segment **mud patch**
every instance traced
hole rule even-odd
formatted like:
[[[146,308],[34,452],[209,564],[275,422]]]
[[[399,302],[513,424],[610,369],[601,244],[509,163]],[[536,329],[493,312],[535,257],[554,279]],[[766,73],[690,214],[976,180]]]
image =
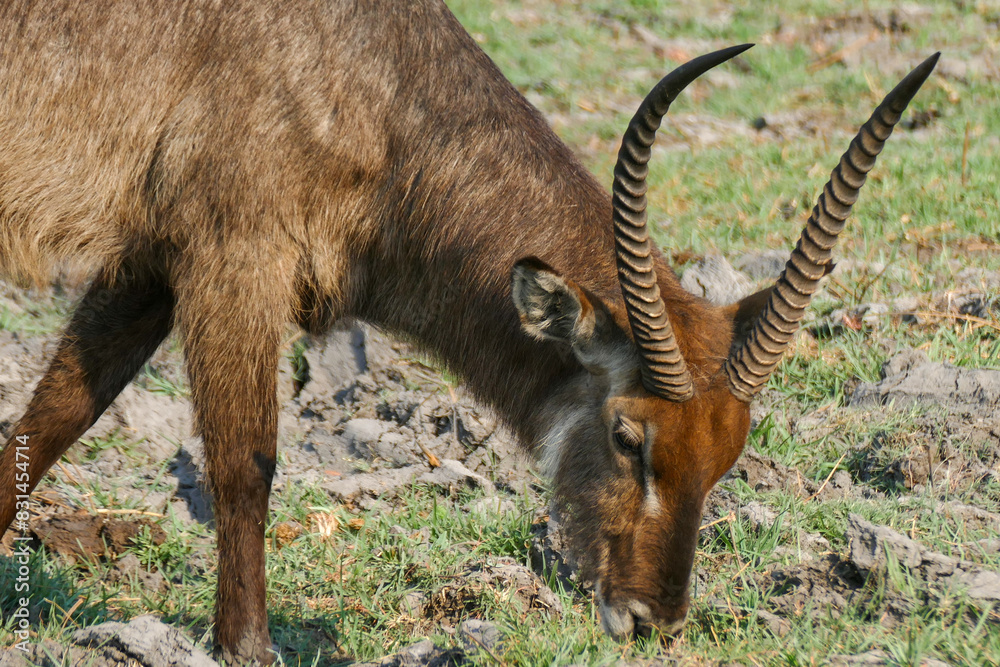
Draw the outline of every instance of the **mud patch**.
[[[72,636],[73,646],[64,646],[50,640],[29,644],[28,652],[12,649],[0,653],[0,667],[60,667],[64,665],[86,665],[90,667],[120,667],[124,665],[131,667],[219,667],[218,664],[177,630],[164,624],[157,617],[146,615],[132,619],[129,623],[108,622],[78,630]]]
[[[739,300],[753,292],[753,285],[744,274],[734,269],[724,257],[715,255],[699,259],[687,267],[681,279],[681,286],[689,292],[705,299],[718,306],[724,306]]]
[[[294,360],[298,375],[284,383],[287,397],[280,421],[279,459],[273,489],[280,492],[288,483],[317,483],[335,499],[367,508],[376,496],[389,497],[417,482],[451,490],[477,485],[491,493],[495,483],[510,488],[530,488],[531,464],[514,437],[464,392],[445,385],[437,373],[419,361],[420,355],[407,345],[393,341],[368,326],[356,326],[321,339],[306,339]],[[79,509],[88,505],[76,486],[114,487],[116,503],[175,516],[183,522],[212,522],[202,441],[191,435],[190,402],[184,393],[165,395],[162,387],[143,374],[124,391],[85,437],[96,446],[75,445],[53,473],[71,484],[54,490],[45,479],[34,495],[56,493],[60,506]],[[0,430],[7,429],[21,415],[41,374],[50,343],[44,338],[20,338],[0,330]],[[182,385],[178,350],[163,348],[149,364],[155,377]],[[157,474],[154,463],[173,457],[166,471]],[[97,548],[96,543],[85,541],[87,552]]]
[[[851,655],[834,655],[830,657],[829,667],[890,667],[900,664],[893,657],[880,650],[872,650],[861,654]],[[919,667],[950,667],[947,663],[934,659],[925,659],[920,660]]]
[[[938,553],[887,527],[876,525],[852,513],[845,536],[849,546],[847,558],[832,554],[823,558],[776,569],[759,577],[759,584],[770,593],[768,605],[777,616],[790,618],[806,614],[819,621],[829,618],[837,618],[848,612],[891,629],[902,623],[922,602],[935,599],[945,591],[967,595],[972,600],[988,607],[1000,600],[1000,574],[971,562]],[[919,599],[913,599],[896,590],[888,573],[890,565],[900,567],[912,577],[920,590]],[[984,541],[981,548],[993,548],[991,541]]]
[[[161,527],[146,519],[130,521],[79,512],[71,515],[39,517],[33,520],[29,528],[30,535],[48,550],[71,561],[82,560],[92,561],[109,556],[117,556],[135,545],[135,540],[146,529],[152,544],[161,545],[167,536]],[[13,536],[12,531],[3,544],[5,551],[10,548],[8,542]]]
[[[563,614],[563,607],[557,596],[541,579],[535,572],[518,563],[512,558],[499,558],[494,562],[472,570],[466,577],[468,581],[480,583],[489,588],[500,591],[506,603],[510,604],[522,614],[535,610],[557,615]]]
[[[540,613],[561,615],[563,611],[562,605],[555,593],[545,584],[537,574],[511,558],[504,557],[466,571],[455,578],[453,583],[442,587],[430,595],[415,591],[404,598],[403,605],[409,614],[421,617],[414,630],[421,631],[441,626],[447,630],[454,628],[470,617],[474,619],[481,618],[486,609],[485,596],[494,596],[496,603],[508,606],[523,616],[533,613]]]
[[[924,581],[938,588],[956,590],[964,593],[974,600],[1000,601],[1000,573],[982,567],[970,562],[954,558],[932,551],[913,540],[887,527],[873,524],[853,513],[849,518],[849,524],[846,536],[849,544],[850,560],[862,574],[884,571],[891,559]]]
[[[930,362],[922,352],[910,350],[897,355],[884,364],[880,382],[859,384],[850,400],[850,407],[860,410],[880,409],[890,412],[921,405],[926,411],[913,419],[909,429],[913,435],[908,443],[890,443],[888,435],[878,433],[854,463],[861,480],[880,479],[883,484],[919,491],[929,486],[946,493],[974,486],[1000,476],[1000,370],[958,368],[949,364]]]
[[[484,591],[484,586],[480,584],[474,585],[446,585],[428,597],[422,612],[423,619],[438,627],[452,628],[467,617],[481,615],[483,611],[481,597]]]
[[[593,583],[582,578],[577,560],[573,556],[560,519],[558,510],[553,503],[548,509],[537,512],[532,525],[532,535],[529,554],[533,571],[547,576],[554,573],[567,590],[577,588],[590,591]]]
[[[996,529],[1000,524],[1000,514],[988,511],[981,508],[955,501],[950,501],[941,504],[936,510],[966,529],[973,530]]]
[[[954,425],[952,429],[941,428],[939,424],[925,422],[917,431],[900,440],[886,433],[877,433],[869,446],[859,452],[849,464],[859,480],[887,491],[907,490],[920,494],[928,490],[938,494],[949,494],[977,487],[996,476],[999,452],[987,442],[971,443],[966,439],[954,436],[954,432],[962,432],[961,425]],[[900,444],[905,444],[905,451],[897,453]]]
[[[444,667],[461,665],[465,663],[463,651],[456,649],[445,650],[438,647],[430,640],[425,640],[407,648],[395,654],[386,657],[374,662],[355,663],[355,667]]]
[[[156,617],[147,615],[135,618],[127,623],[109,622],[79,630],[73,634],[73,643],[93,649],[92,655],[113,664],[139,664],[145,667],[215,667],[217,663],[196,647],[177,630],[160,622]]]
[[[757,492],[768,492],[779,491],[801,498],[827,500],[855,496],[861,494],[861,490],[854,487],[849,475],[844,471],[837,471],[821,483],[813,481],[796,468],[787,466],[767,456],[747,447],[728,474],[731,477],[741,479]]]
[[[817,484],[804,476],[797,469],[786,466],[748,447],[737,461],[730,473],[734,477],[741,479],[757,492],[782,491],[800,497],[808,497],[817,492],[819,488]]]
[[[854,407],[892,404],[902,406],[917,404],[945,406],[950,412],[975,416],[982,420],[992,422],[998,419],[997,412],[1000,408],[1000,371],[984,369],[969,369],[956,367],[949,364],[931,362],[923,352],[910,350],[896,355],[883,365],[881,381],[873,384],[859,384],[851,398],[850,405]]]
[[[27,653],[15,648],[0,651],[0,667],[63,667],[67,665],[86,665],[94,667],[119,667],[120,663],[93,659],[86,650],[78,647],[65,646],[49,639],[29,644]]]
[[[770,595],[768,604],[773,612],[781,617],[792,618],[805,614],[819,621],[831,618],[838,618],[850,609],[863,610],[860,616],[868,621],[876,621],[889,628],[896,627],[911,611],[911,604],[900,596],[892,594],[885,595],[874,582],[870,582],[854,564],[835,555],[830,555],[823,558],[773,570],[770,574],[762,575],[759,583]]]

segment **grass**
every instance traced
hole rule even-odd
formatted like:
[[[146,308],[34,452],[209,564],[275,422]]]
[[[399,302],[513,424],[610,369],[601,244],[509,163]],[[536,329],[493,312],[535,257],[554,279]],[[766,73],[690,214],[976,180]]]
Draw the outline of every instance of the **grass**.
[[[141,441],[130,441],[125,435],[121,433],[121,429],[116,429],[105,437],[83,438],[78,441],[82,447],[75,447],[71,453],[82,452],[82,460],[90,462],[101,458],[104,453],[110,450],[116,450],[129,460],[136,460],[136,454],[133,450]]]
[[[949,309],[947,299],[978,291],[987,302],[1000,294],[961,272],[999,270],[1000,89],[996,70],[1000,8],[995,2],[925,1],[911,17],[887,0],[870,0],[849,11],[834,1],[785,0],[771,7],[732,5],[715,0],[683,6],[656,0],[511,1],[449,0],[448,5],[515,86],[538,107],[602,182],[609,183],[620,134],[645,91],[681,60],[724,46],[753,40],[758,46],[682,94],[663,126],[650,168],[649,207],[654,236],[683,271],[688,260],[716,252],[735,260],[746,253],[793,246],[817,194],[857,127],[905,70],[939,49],[944,59],[903,120],[931,119],[925,128],[896,130],[871,176],[836,252],[841,268],[814,303],[806,329],[769,383],[748,445],[821,484],[838,467],[872,492],[865,499],[807,499],[782,491],[756,491],[738,478],[722,484],[741,504],[760,503],[778,518],[761,527],[739,512],[702,532],[690,623],[669,647],[655,641],[616,642],[603,635],[591,597],[545,572],[566,613],[560,616],[517,606],[516,592],[502,586],[468,584],[466,572],[502,556],[528,564],[535,495],[513,493],[516,511],[485,515],[465,509],[481,496],[420,487],[364,510],[338,505],[319,488],[291,483],[275,495],[268,533],[271,631],[288,665],[333,665],[346,659],[373,660],[430,636],[440,647],[460,644],[446,629],[471,614],[497,622],[505,638],[499,655],[473,651],[474,665],[609,665],[646,659],[687,664],[824,665],[831,655],[883,651],[890,666],[917,665],[930,657],[958,665],[1000,664],[1000,616],[996,607],[951,591],[935,590],[896,563],[838,611],[807,603],[777,623],[770,615],[778,597],[772,574],[799,565],[805,536],[822,536],[835,554],[846,552],[845,532],[850,513],[905,533],[935,551],[1000,570],[1000,555],[976,552],[972,543],[998,537],[998,527],[974,524],[939,511],[942,502],[953,501],[996,509],[1000,490],[995,478],[959,488],[903,487],[886,471],[925,444],[944,440],[927,426],[934,414],[908,408],[858,414],[845,409],[858,383],[878,381],[883,364],[900,349],[920,348],[930,359],[968,368],[1000,368],[1000,324],[995,312],[979,318]],[[72,565],[41,551],[32,556],[33,628],[38,638],[64,639],[76,628],[153,611],[203,644],[210,642],[215,580],[212,530],[165,517],[166,542],[140,539],[133,551],[147,569],[159,571],[169,584],[163,592],[148,591],[136,580],[111,581],[108,560]],[[70,304],[57,298],[31,303],[0,301],[0,329],[29,338],[57,332]],[[890,305],[901,296],[917,297],[916,320],[891,312],[853,329],[830,319],[834,313],[875,303]],[[107,479],[72,490],[80,507],[124,507]],[[147,365],[139,382],[146,389],[184,399],[187,385]],[[446,393],[457,380],[426,365],[413,389],[430,385]],[[133,445],[116,436],[88,441],[88,458]],[[294,341],[288,353],[297,383],[306,373],[302,344]],[[408,606],[415,590],[442,615],[431,621]],[[276,527],[290,521],[306,527],[299,538],[281,544]],[[324,537],[310,516],[332,515],[340,529]],[[956,442],[957,452],[995,466],[974,444]],[[0,618],[6,619],[15,602],[6,587],[0,590]],[[894,628],[882,621],[900,599],[907,608]],[[803,416],[820,415],[827,430],[806,430]],[[10,581],[13,563],[0,557],[0,581]],[[0,629],[0,644],[12,642],[10,619]],[[773,132],[752,129],[761,117]],[[843,48],[845,60],[826,62]],[[902,27],[887,25],[894,11]],[[858,36],[870,40],[851,52]]]
[[[148,391],[173,398],[190,398],[190,390],[185,380],[167,377],[162,371],[147,363],[140,372],[137,381],[139,385]]]
[[[66,298],[49,296],[33,299],[31,294],[26,299],[28,303],[23,306],[16,302],[0,298],[0,331],[16,332],[20,335],[35,336],[51,335],[60,331],[65,321],[69,303]]]
[[[508,3],[498,6],[467,1],[450,4],[508,76],[521,90],[537,93],[542,110],[555,117],[557,130],[573,145],[584,147],[584,160],[609,184],[615,143],[642,94],[674,64],[669,48],[665,59],[632,35],[636,24],[645,27],[669,45],[672,39],[698,43],[699,49],[682,49],[672,57],[686,57],[726,44],[755,41],[760,45],[740,58],[744,66],[735,72],[736,84],[724,87],[697,84],[675,104],[678,113],[718,119],[746,128],[754,118],[800,110],[816,120],[818,134],[777,142],[739,131],[706,145],[696,141],[684,150],[654,153],[650,177],[650,218],[661,223],[660,242],[674,249],[733,254],[763,247],[791,246],[820,188],[854,131],[899,75],[881,72],[875,62],[849,68],[840,65],[809,71],[818,58],[805,35],[787,43],[775,26],[789,24],[814,37],[816,23],[845,14],[839,6],[820,3],[782,3],[781,14],[737,9],[716,2],[683,10],[669,3]],[[865,248],[885,248],[886,239],[905,239],[928,227],[944,225],[937,238],[947,241],[976,235],[997,241],[996,221],[987,213],[997,202],[996,150],[989,140],[1000,128],[996,113],[998,88],[985,79],[954,83],[935,77],[914,103],[913,111],[935,110],[940,115],[931,131],[918,135],[900,130],[890,144],[853,215],[846,256],[865,256]],[[957,60],[997,46],[995,38],[970,49],[971,33],[961,34],[963,19],[990,14],[989,7],[959,9],[951,2],[923,3],[929,15],[893,41],[892,54],[904,54],[909,67],[936,49]],[[786,222],[778,213],[781,202],[794,202],[795,220]],[[966,123],[971,131],[965,179],[961,170]],[[868,2],[864,10],[882,16],[893,4]],[[727,22],[711,21],[711,6],[731,14]],[[668,118],[664,134],[677,133]]]

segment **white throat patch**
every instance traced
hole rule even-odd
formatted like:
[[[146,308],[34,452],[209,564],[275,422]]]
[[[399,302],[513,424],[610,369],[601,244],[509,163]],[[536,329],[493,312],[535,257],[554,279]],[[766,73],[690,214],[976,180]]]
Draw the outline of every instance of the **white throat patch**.
[[[557,418],[541,440],[540,445],[541,450],[539,460],[542,474],[548,479],[553,479],[559,469],[563,453],[568,445],[571,430],[585,419],[591,409],[584,407],[578,407],[567,411]]]

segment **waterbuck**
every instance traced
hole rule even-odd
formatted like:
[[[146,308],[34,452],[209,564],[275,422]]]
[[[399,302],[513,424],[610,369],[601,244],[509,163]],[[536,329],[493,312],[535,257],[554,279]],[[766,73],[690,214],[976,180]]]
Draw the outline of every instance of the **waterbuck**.
[[[457,22],[441,0],[248,0],[10,1],[0,8],[0,268],[6,276],[43,281],[52,263],[69,260],[91,268],[93,277],[23,418],[14,427],[0,459],[0,529],[6,530],[48,468],[93,424],[175,326],[183,336],[192,397],[215,505],[219,565],[215,635],[222,657],[232,662],[273,662],[266,614],[264,529],[276,451],[276,369],[284,327],[291,321],[316,334],[345,318],[357,318],[420,343],[445,361],[544,460],[587,570],[597,583],[603,627],[617,636],[652,628],[673,633],[684,619],[701,510],[707,492],[741,453],[750,426],[749,404],[777,364],[831,258],[831,248],[883,143],[937,59],[920,64],[880,105],[841,159],[776,286],[723,309],[685,293],[662,254],[649,242],[645,221],[646,166],[656,130],[674,97],[699,74],[749,48],[738,46],[697,58],[666,76],[645,99],[623,138],[611,196],[599,186]]]

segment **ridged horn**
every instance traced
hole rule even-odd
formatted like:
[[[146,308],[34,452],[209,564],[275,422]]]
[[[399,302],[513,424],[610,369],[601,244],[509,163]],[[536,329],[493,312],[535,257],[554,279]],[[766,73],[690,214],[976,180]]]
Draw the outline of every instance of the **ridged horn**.
[[[908,104],[935,67],[941,53],[936,53],[911,71],[885,98],[858,132],[825,186],[808,220],[798,243],[771,293],[768,302],[742,346],[727,359],[725,366],[733,395],[747,403],[764,385],[790,343],[807,306],[832,258],[832,250],[866,179],[884,145]]]
[[[691,377],[678,346],[657,283],[651,246],[646,225],[646,187],[647,166],[656,132],[671,103],[685,87],[703,73],[750,48],[751,44],[728,48],[698,57],[682,65],[663,78],[644,99],[625,132],[614,171],[613,194],[613,221],[618,275],[633,336],[641,357],[641,374],[643,385],[649,392],[669,400],[679,402],[687,400],[694,394]]]

